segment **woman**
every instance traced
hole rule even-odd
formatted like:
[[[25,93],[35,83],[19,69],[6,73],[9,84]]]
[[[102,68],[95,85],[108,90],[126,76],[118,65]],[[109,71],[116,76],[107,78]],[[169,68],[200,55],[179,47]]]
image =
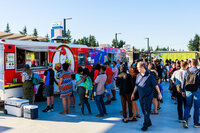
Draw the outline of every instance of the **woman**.
[[[153,114],[158,114],[157,108],[158,106],[158,93],[155,87],[153,89],[153,102],[154,110],[150,113]],[[148,67],[148,68],[154,76],[157,82],[159,78],[158,79],[158,74],[156,70],[155,71],[156,68],[154,64],[152,63],[150,63]]]
[[[136,121],[133,119],[132,104],[131,99],[131,95],[133,91],[133,88],[131,87],[129,87],[128,79],[127,70],[125,65],[121,65],[120,68],[120,73],[117,78],[116,82],[117,88],[118,86],[120,91],[121,103],[122,107],[123,117],[122,121],[125,123],[127,123],[128,122],[127,117],[127,105],[128,103],[129,115],[129,121]]]
[[[60,77],[58,85],[59,85],[59,90],[61,95],[60,96],[62,99],[63,108],[63,112],[60,112],[60,114],[67,114],[69,113],[70,105],[70,96],[72,93],[72,81],[70,72],[68,72],[69,64],[67,63],[65,63],[61,66],[63,67],[63,71]],[[66,110],[66,106],[67,104],[67,108]]]
[[[29,100],[29,103],[32,104],[33,104],[33,98],[34,90],[34,86],[32,82],[32,76],[33,72],[31,70],[29,65],[27,63],[24,67],[24,69],[21,75],[22,77],[23,88],[24,98],[25,99]]]
[[[129,87],[134,88],[135,88],[135,84],[137,75],[139,73],[136,67],[131,67],[133,68],[130,68],[128,76],[129,82],[129,84],[130,82]],[[139,109],[137,104],[136,101],[136,99],[137,101],[139,97],[138,92],[138,90],[135,94],[135,100],[134,98],[132,102],[133,110],[133,115],[135,120],[138,120],[135,118],[140,118],[141,117],[139,113]],[[135,113],[136,111],[136,115]]]
[[[76,80],[77,88],[77,92],[78,92],[81,104],[81,107],[82,115],[84,115],[84,105],[85,103],[88,109],[89,114],[91,114],[91,110],[90,105],[88,101],[88,98],[85,97],[86,91],[86,90],[84,86],[84,82],[86,79],[85,75],[84,77],[83,74],[83,69],[84,68],[80,67],[78,69],[78,74],[76,74]]]

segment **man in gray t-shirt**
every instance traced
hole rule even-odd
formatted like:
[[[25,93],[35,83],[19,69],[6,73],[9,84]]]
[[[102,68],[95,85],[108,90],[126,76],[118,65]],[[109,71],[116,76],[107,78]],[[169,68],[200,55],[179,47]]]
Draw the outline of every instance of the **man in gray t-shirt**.
[[[106,68],[104,66],[103,65],[100,70],[101,72],[102,73],[98,76],[97,77],[94,82],[94,86],[95,85],[97,84],[97,88],[95,92],[94,91],[95,100],[97,107],[100,113],[101,114],[96,115],[96,117],[104,117],[104,114],[108,114],[106,112],[105,104],[103,100],[105,87],[104,88],[106,81],[107,77],[105,73]]]
[[[96,94],[96,95],[100,95],[104,94],[104,90],[105,86],[104,88],[107,77],[105,73],[102,73],[104,74],[100,74],[99,77],[98,75],[94,82],[97,83]]]

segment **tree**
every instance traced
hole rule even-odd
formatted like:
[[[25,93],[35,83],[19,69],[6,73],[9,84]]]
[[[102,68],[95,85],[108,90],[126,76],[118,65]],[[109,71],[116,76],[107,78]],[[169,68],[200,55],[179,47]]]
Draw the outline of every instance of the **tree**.
[[[27,29],[25,25],[22,31],[19,31],[19,33],[23,35],[27,35]]]
[[[36,27],[33,32],[33,36],[36,36],[37,38],[38,34]]]
[[[118,42],[116,42],[116,39],[113,39],[112,43],[112,47],[117,48],[122,48],[124,44],[125,46],[126,42],[122,40],[121,40]]]
[[[120,40],[117,46],[117,48],[122,48],[123,46],[124,44],[125,46],[126,42],[122,40]]]
[[[133,51],[140,51],[137,49],[133,46],[133,48],[132,46]]]
[[[47,42],[51,41],[49,39],[49,35],[47,33],[45,37],[46,38],[46,42]]]
[[[96,47],[96,40],[95,36],[91,35],[90,35],[88,39],[89,43],[89,46],[94,47]]]
[[[116,48],[117,46],[116,39],[113,39],[112,43],[112,47]]]
[[[66,34],[67,42],[70,43],[71,43],[72,40],[71,31],[68,29]]]
[[[11,32],[10,27],[8,22],[7,24],[5,32],[8,33],[10,33]]]
[[[153,47],[149,47],[149,50],[152,51],[153,51]]]
[[[77,44],[77,42],[75,38],[73,41],[73,44]]]
[[[196,33],[195,36],[193,40],[191,39],[189,42],[188,47],[189,51],[199,51],[199,47],[200,45],[199,40],[200,42],[200,38]]]
[[[146,50],[144,49],[143,47],[140,51],[142,52]]]

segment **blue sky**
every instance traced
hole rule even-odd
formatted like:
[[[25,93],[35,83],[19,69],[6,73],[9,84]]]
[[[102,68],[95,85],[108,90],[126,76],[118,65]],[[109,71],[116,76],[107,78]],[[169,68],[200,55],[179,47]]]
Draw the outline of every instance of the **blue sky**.
[[[187,45],[190,39],[194,37],[195,34],[200,34],[200,18],[199,16],[200,10],[199,6],[200,2],[199,0],[35,0],[31,1],[25,0],[0,0],[1,5],[0,8],[0,31],[4,31],[6,26],[7,22],[10,24],[11,32],[18,33],[26,24],[29,35],[33,33],[33,29],[37,28],[39,36],[44,36],[48,33],[50,36],[51,23],[57,21],[63,21],[63,18],[68,17],[72,17],[72,20],[67,21],[67,28],[71,29],[72,36],[75,40],[84,36],[94,35],[99,43],[107,44],[111,44],[115,34],[119,32],[123,34],[118,35],[118,39],[122,39],[136,48],[146,48],[146,42],[145,37],[150,37],[150,45],[155,49],[158,44],[161,47],[168,46],[171,48],[187,50]]]

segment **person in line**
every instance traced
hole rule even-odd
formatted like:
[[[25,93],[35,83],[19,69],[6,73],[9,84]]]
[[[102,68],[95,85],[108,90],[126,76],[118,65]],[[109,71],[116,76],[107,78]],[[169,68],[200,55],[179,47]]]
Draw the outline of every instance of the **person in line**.
[[[54,80],[55,82],[54,77],[54,70],[52,68],[52,63],[48,63],[48,71],[47,69],[44,73],[43,81],[45,88],[47,99],[47,105],[46,109],[42,110],[42,112],[49,112],[54,111]],[[51,103],[51,108],[50,106]]]
[[[104,101],[103,99],[104,95],[104,88],[106,81],[107,77],[105,73],[106,68],[103,65],[100,70],[102,72],[100,73],[102,74],[98,75],[93,84],[96,85],[97,85],[97,87],[95,91],[94,90],[94,95],[95,99],[94,97],[98,110],[99,110],[99,114],[96,115],[96,117],[104,117],[104,115],[108,115],[107,114]]]
[[[112,70],[109,65],[109,62],[107,62],[103,65],[106,67],[106,72],[107,78],[106,82],[105,86],[106,84],[106,89],[107,101],[104,103],[107,105],[111,104],[111,87],[112,77],[113,73]]]
[[[191,64],[191,68],[188,69],[184,76],[182,89],[182,93],[183,97],[186,97],[186,104],[184,112],[184,119],[183,126],[184,128],[188,128],[188,120],[193,103],[194,103],[194,117],[193,115],[194,122],[194,126],[195,128],[199,128],[200,126],[199,119],[200,101],[200,72],[198,68],[198,62],[195,58],[195,60],[192,60]],[[188,79],[192,78],[191,74],[195,74],[195,84],[187,84],[188,80]]]
[[[158,93],[156,89],[157,88],[153,88],[153,102],[154,110],[150,113],[153,114],[157,115],[158,113],[157,109],[158,105],[158,99],[157,101],[158,97]],[[157,82],[159,78],[158,77],[158,72],[154,69],[156,69],[155,65],[152,63],[150,63],[148,67],[148,68],[150,71],[154,76],[156,80]]]
[[[67,63],[65,63],[62,65],[63,71],[60,76],[58,86],[59,86],[60,96],[62,99],[63,108],[63,112],[60,112],[60,114],[67,114],[69,113],[70,105],[70,97],[72,94],[72,83],[71,74],[72,73],[68,72],[69,64]],[[67,105],[67,110],[66,108]]]
[[[173,91],[176,91],[176,95],[178,103],[177,105],[178,115],[179,122],[182,122],[180,123],[184,122],[183,117],[183,106],[182,108],[183,102],[185,107],[186,102],[184,97],[182,95],[181,87],[183,83],[183,79],[186,72],[187,66],[187,62],[181,62],[181,69],[174,72],[171,78],[172,82],[174,83],[175,87],[176,90]]]
[[[131,67],[129,71],[129,76],[128,74],[129,78],[128,77],[129,81],[127,82],[132,83],[128,85],[130,86],[128,87],[135,88],[136,78],[139,72],[138,71],[136,67]],[[132,100],[133,113],[134,119],[138,118],[142,118],[141,117],[139,113],[139,109],[138,106],[136,102],[139,98],[138,91],[136,91],[134,98],[136,98]]]
[[[136,119],[133,119],[132,105],[131,96],[133,89],[131,85],[128,85],[131,83],[127,83],[131,80],[127,78],[130,78],[130,74],[128,77],[127,72],[127,70],[125,65],[121,65],[120,68],[120,73],[117,78],[116,83],[116,84],[119,88],[120,92],[121,102],[122,107],[123,117],[122,121],[127,124],[128,120],[131,121],[136,121]],[[127,121],[127,103],[128,105],[129,114],[129,118]]]
[[[161,83],[161,79],[158,80],[158,85],[161,93],[162,95],[163,98],[163,87]],[[161,109],[160,104],[164,102],[163,101],[162,99],[160,100],[161,99],[157,99],[158,101],[158,105],[157,110],[160,110]]]
[[[72,81],[72,95],[70,97],[70,105],[73,107],[75,107],[75,95],[74,97],[76,90],[76,85],[75,74],[73,74],[71,75]]]
[[[74,76],[76,77],[77,91],[78,92],[81,104],[81,111],[83,116],[84,114],[84,104],[86,104],[89,114],[92,114],[89,102],[88,103],[88,98],[85,97],[86,91],[86,90],[84,86],[84,82],[86,79],[85,75],[84,77],[83,74],[83,69],[84,68],[80,67],[78,69],[78,73]]]
[[[24,67],[23,71],[21,75],[22,76],[22,80],[23,86],[22,85],[23,90],[24,98],[25,99],[29,100],[29,103],[32,104],[33,104],[33,98],[34,90],[34,86],[32,82],[32,77],[33,73],[28,64],[27,63]]]
[[[153,88],[156,87],[157,92],[158,90],[158,95],[159,99],[162,99],[162,95],[161,94],[155,78],[152,73],[151,73],[145,69],[145,63],[141,62],[140,61],[137,65],[137,70],[138,68],[139,74],[137,76],[136,81],[136,85],[131,97],[132,99],[136,99],[134,97],[137,90],[138,90],[140,103],[142,110],[142,111],[144,115],[144,120],[143,127],[140,129],[144,131],[148,130],[148,127],[152,126],[152,124],[150,118],[151,106],[153,98]]]
[[[118,69],[116,65],[116,61],[113,61],[113,66],[112,70],[113,74],[112,77],[111,90],[113,97],[112,96],[111,101],[116,101],[117,100],[116,97],[116,78],[118,74]]]

